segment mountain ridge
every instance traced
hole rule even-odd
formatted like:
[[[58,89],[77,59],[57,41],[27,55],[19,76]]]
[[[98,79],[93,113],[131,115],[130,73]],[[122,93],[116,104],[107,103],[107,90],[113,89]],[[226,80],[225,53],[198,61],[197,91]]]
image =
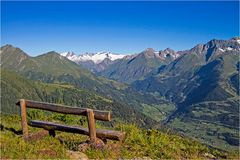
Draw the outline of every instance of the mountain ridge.
[[[159,67],[149,74],[142,80],[138,80],[132,83],[131,85],[138,90],[144,93],[156,93],[164,97],[176,105],[176,110],[170,114],[163,124],[173,127],[176,130],[190,136],[194,136],[198,139],[212,144],[213,145],[220,145],[224,148],[229,147],[238,146],[239,137],[238,133],[239,127],[239,65],[240,45],[236,38],[235,40],[212,40],[205,44],[198,45],[189,50],[183,55],[175,60],[164,66]]]

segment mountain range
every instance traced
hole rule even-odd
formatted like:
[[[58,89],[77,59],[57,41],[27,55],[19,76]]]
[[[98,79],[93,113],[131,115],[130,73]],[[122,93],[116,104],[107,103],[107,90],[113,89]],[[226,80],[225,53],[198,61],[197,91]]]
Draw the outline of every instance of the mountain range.
[[[15,112],[13,105],[16,98],[28,98],[50,102],[81,106],[112,110],[116,116],[116,120],[134,123],[147,128],[160,128],[164,125],[180,133],[197,139],[212,146],[224,149],[237,149],[239,145],[239,95],[240,39],[236,37],[228,40],[218,40],[214,39],[204,44],[199,44],[189,50],[181,51],[175,51],[169,48],[159,51],[149,48],[137,54],[127,55],[119,55],[108,52],[88,53],[78,56],[72,52],[60,53],[52,51],[33,58],[20,49],[10,45],[1,47],[1,68],[2,72],[1,85],[3,86],[2,93],[3,97],[2,102],[6,106],[1,110],[4,112]]]
[[[87,53],[79,55],[77,55],[73,52],[64,52],[59,55],[61,55],[78,64],[79,64],[95,73],[99,72],[103,70],[110,64],[112,64],[113,61],[124,58],[127,55],[114,54],[110,52],[105,52],[91,53]]]
[[[77,56],[74,52],[67,52],[61,53],[61,55],[76,63],[98,75],[113,79],[125,83],[129,83],[142,78],[151,71],[155,68],[163,64],[167,64],[175,59],[185,52],[176,52],[169,48],[158,52],[151,48],[148,48],[142,52],[138,54],[129,55],[125,55],[115,54],[108,52],[88,53]]]
[[[239,66],[240,44],[239,39],[234,38],[229,40],[212,40],[205,44],[198,45],[191,49],[185,52],[185,54],[169,64],[158,68],[150,74],[144,79],[133,82],[132,86],[145,93],[156,93],[167,98],[167,99],[176,104],[177,108],[168,118],[165,123],[172,126],[176,129],[180,130],[185,133],[191,135],[196,135],[203,140],[208,141],[212,141],[212,143],[219,143],[219,141],[211,139],[215,136],[223,141],[225,140],[230,144],[239,145],[239,135],[237,134],[239,129]],[[206,130],[205,134],[208,135],[203,138],[200,136],[199,132],[203,134],[203,130]]]

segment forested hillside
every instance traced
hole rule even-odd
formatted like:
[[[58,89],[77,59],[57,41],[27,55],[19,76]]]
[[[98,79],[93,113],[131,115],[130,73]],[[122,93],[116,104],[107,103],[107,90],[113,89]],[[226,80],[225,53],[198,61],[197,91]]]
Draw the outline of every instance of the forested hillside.
[[[13,114],[19,113],[19,108],[14,104],[21,98],[23,98],[38,101],[48,102],[68,105],[70,106],[74,106],[112,111],[114,116],[114,121],[118,119],[119,120],[132,123],[136,122],[144,127],[145,123],[154,124],[155,122],[150,119],[147,119],[144,115],[128,106],[117,102],[113,100],[102,97],[94,93],[78,88],[72,86],[67,84],[50,84],[28,80],[23,78],[24,77],[19,76],[14,72],[5,70],[1,70],[1,89],[2,95],[1,108],[1,112],[10,114],[15,113]]]

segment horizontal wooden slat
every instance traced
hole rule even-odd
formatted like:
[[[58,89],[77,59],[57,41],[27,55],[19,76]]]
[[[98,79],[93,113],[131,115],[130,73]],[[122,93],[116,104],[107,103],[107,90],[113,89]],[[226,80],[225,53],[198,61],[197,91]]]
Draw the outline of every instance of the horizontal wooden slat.
[[[87,112],[87,108],[72,107],[58,104],[46,103],[28,100],[25,100],[26,105],[28,108],[32,108],[46,110],[61,113],[69,114],[80,115],[87,116],[86,110]],[[111,119],[111,113],[108,111],[93,110],[94,114],[94,118],[98,120],[106,121],[110,121]],[[20,101],[16,103],[16,105],[20,105]]]
[[[55,130],[67,132],[74,133],[82,134],[87,135],[89,135],[89,132],[87,128],[78,127],[62,125],[63,124],[58,124],[51,122],[40,121],[36,120],[33,120],[28,122],[29,125],[34,127],[43,128],[47,130]],[[99,138],[103,138],[108,139],[121,141],[124,140],[125,136],[125,133],[123,132],[107,130],[97,129],[96,132],[96,136]]]

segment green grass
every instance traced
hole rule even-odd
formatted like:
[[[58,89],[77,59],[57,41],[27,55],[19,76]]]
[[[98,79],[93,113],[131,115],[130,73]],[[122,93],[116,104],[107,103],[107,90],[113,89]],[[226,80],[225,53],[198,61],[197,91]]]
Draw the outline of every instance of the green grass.
[[[61,145],[59,141],[55,138],[49,136],[45,138],[40,141],[31,142],[27,142],[23,141],[22,136],[17,136],[12,133],[7,131],[2,131],[4,132],[1,132],[0,142],[1,152],[1,158],[4,159],[25,159],[29,158],[34,159],[40,159],[57,158],[61,159],[62,158],[67,158],[66,155],[66,150],[63,145]]]
[[[170,104],[166,104],[154,105],[142,104],[143,108],[142,109],[142,113],[147,116],[153,119],[158,122],[162,121],[163,120],[173,111],[174,111],[175,107],[174,105]]]
[[[149,130],[141,129],[134,125],[118,123],[110,130],[117,130],[126,132],[126,138],[123,143],[112,141],[108,141],[104,148],[98,149],[92,148],[88,148],[85,153],[90,159],[117,159],[122,158],[127,159],[148,157],[154,159],[158,158],[165,159],[204,159],[209,158],[210,155],[216,158],[225,158],[229,159],[234,158],[238,158],[234,154],[222,151],[210,149],[205,145],[193,140],[179,136],[170,132],[163,132],[155,130]],[[18,135],[15,133],[21,131],[20,117],[15,115],[8,116],[4,115],[1,115],[1,125],[4,126],[0,134],[0,138],[1,158],[14,159],[24,159],[28,158],[33,159],[63,159],[70,158],[67,153],[67,150],[77,151],[80,143],[88,139],[88,136],[76,134],[60,132],[56,132],[56,136],[55,138],[48,136],[38,141],[24,142],[21,134]],[[81,124],[78,116],[64,116],[60,114],[52,114],[47,116],[40,112],[31,111],[28,118],[39,119],[74,125],[82,125],[86,127],[86,122],[82,118],[83,123]],[[30,134],[34,133],[40,130],[35,128],[29,127]],[[106,128],[98,123],[97,124],[97,128]]]
[[[24,159],[28,158],[35,159],[40,159],[59,158],[57,159],[67,158],[66,153],[66,148],[55,138],[48,136],[42,140],[30,142],[25,142],[23,139],[21,134],[19,135],[13,132],[21,132],[20,120],[20,116],[1,116],[1,125],[5,127],[1,131],[0,138],[1,158],[4,159]],[[33,133],[39,131],[39,129],[31,128],[29,129],[30,133]]]

